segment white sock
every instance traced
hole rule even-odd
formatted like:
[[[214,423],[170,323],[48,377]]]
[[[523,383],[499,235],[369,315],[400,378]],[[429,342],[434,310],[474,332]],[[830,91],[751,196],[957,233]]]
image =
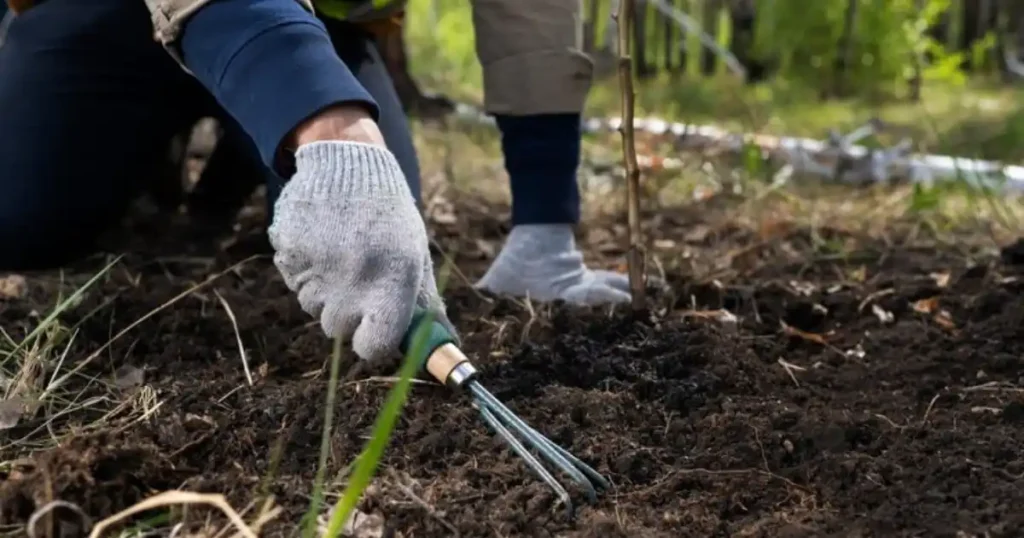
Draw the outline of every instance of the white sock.
[[[626,275],[610,271],[588,269],[583,262],[583,256],[575,244],[572,226],[567,224],[541,224],[537,225],[519,225],[514,227],[500,253],[476,287],[498,294],[517,296],[544,302],[560,299],[576,305],[592,305],[630,302],[628,279]]]

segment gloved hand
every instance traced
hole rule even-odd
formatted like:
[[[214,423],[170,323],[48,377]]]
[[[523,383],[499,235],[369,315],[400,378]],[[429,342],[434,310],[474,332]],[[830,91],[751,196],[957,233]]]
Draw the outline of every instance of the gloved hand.
[[[313,142],[299,147],[295,155],[296,173],[285,186],[275,206],[275,216],[268,235],[275,250],[274,261],[289,288],[297,293],[302,309],[320,319],[323,330],[330,337],[351,341],[354,351],[365,360],[377,360],[395,352],[408,328],[417,306],[434,312],[438,319],[454,332],[436,286],[425,226],[398,163],[388,150],[374,145],[351,142]]]

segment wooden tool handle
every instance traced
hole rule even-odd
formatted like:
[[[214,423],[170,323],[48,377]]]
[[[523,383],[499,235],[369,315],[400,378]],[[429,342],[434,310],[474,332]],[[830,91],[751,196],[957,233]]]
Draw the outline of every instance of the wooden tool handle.
[[[400,350],[403,354],[416,353],[415,359],[428,373],[442,384],[451,385],[453,381],[453,375],[459,371],[472,370],[469,359],[457,347],[457,339],[446,326],[435,319],[425,310],[417,309],[409,328],[400,346]],[[455,384],[461,384],[465,379],[456,379]],[[429,326],[423,326],[425,321],[429,321]]]
[[[425,367],[428,373],[440,382],[447,385],[460,385],[463,380],[454,380],[453,377],[462,366],[469,364],[469,360],[462,352],[459,348],[452,344],[445,344],[435,350],[427,359]]]

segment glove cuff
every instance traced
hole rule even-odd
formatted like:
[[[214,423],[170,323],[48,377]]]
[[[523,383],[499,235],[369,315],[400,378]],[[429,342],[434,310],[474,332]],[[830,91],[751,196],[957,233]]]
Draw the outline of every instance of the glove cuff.
[[[295,153],[296,174],[286,186],[289,198],[304,200],[321,200],[338,198],[369,197],[407,197],[412,201],[412,195],[402,171],[395,157],[388,149],[370,144],[340,141],[317,141],[300,146]]]

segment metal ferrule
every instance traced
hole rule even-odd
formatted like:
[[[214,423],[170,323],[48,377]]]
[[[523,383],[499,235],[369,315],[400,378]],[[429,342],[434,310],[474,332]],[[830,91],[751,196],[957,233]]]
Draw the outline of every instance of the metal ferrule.
[[[449,374],[445,384],[451,388],[459,388],[467,381],[476,375],[477,371],[475,367],[470,362],[462,362],[455,367]]]

